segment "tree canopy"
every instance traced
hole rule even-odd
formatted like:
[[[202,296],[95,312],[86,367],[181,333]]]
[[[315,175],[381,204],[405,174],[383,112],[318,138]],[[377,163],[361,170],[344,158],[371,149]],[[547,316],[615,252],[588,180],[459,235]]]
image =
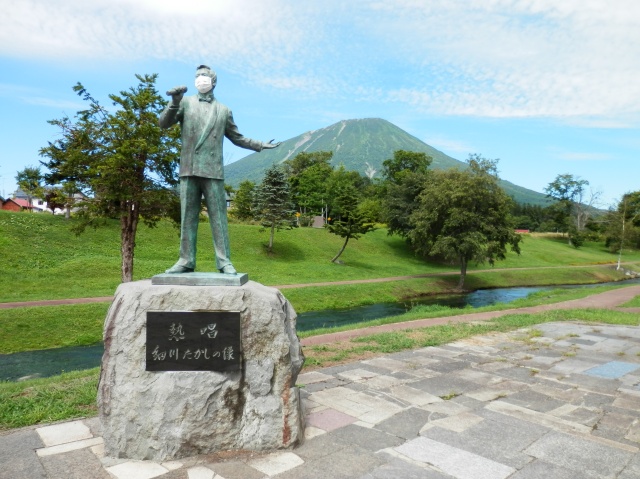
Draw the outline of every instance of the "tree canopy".
[[[290,190],[286,175],[280,166],[273,164],[265,173],[263,180],[258,186],[255,193],[255,200],[254,215],[255,219],[259,221],[264,228],[270,230],[270,236],[267,251],[272,253],[275,231],[281,228],[291,228],[294,210],[290,200]]]
[[[122,282],[132,281],[135,238],[140,219],[151,226],[177,208],[179,198],[171,188],[177,184],[176,168],[178,160],[178,147],[179,129],[162,130],[158,124],[158,116],[167,103],[154,87],[158,75],[136,75],[138,85],[108,96],[115,109],[106,109],[79,83],[72,89],[88,103],[88,109],[77,112],[73,119],[66,117],[48,122],[60,129],[61,137],[40,150],[40,155],[49,160],[41,163],[50,171],[44,176],[49,185],[72,185],[89,199],[79,204],[77,232],[82,232],[86,226],[99,226],[107,218],[119,218],[121,229]]]
[[[418,198],[418,205],[409,218],[410,230],[407,235],[415,251],[425,256],[437,257],[460,264],[461,273],[458,288],[463,288],[469,261],[482,263],[486,261],[493,265],[496,260],[505,259],[508,244],[514,252],[520,253],[520,236],[514,232],[512,219],[510,214],[511,198],[498,186],[497,160],[489,160],[472,154],[467,162],[470,167],[466,170],[451,169],[431,171],[427,176],[424,188]]]

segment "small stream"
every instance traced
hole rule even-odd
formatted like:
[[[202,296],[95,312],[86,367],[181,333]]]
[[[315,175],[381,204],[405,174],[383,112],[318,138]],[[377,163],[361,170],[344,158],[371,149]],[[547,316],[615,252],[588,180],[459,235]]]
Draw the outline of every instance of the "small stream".
[[[522,287],[487,289],[459,295],[445,295],[431,296],[404,303],[382,303],[345,309],[315,311],[298,314],[297,331],[306,331],[323,327],[333,327],[362,322],[405,313],[417,305],[437,305],[455,308],[463,308],[469,306],[476,308],[501,303],[508,303],[542,290],[561,288],[586,288],[618,283],[601,283],[590,285],[573,285],[538,287]],[[100,365],[103,352],[103,343],[92,345],[60,348],[0,355],[0,381],[17,381],[37,377],[48,377],[71,371],[94,368]],[[639,284],[640,279],[625,280],[625,284]]]

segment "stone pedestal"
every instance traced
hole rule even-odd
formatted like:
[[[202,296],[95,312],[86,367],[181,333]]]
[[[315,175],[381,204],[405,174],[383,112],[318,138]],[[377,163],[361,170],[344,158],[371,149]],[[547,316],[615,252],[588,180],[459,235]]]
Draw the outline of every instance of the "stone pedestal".
[[[105,346],[98,395],[98,403],[107,456],[144,460],[167,460],[231,449],[264,451],[292,447],[302,441],[304,429],[302,407],[295,381],[304,361],[296,330],[296,315],[291,305],[278,290],[250,281],[241,286],[208,286],[152,285],[150,280],[120,284],[106,319],[104,331]],[[145,366],[146,346],[146,320],[148,311],[236,311],[240,313],[241,367],[238,372],[192,371],[147,371]]]

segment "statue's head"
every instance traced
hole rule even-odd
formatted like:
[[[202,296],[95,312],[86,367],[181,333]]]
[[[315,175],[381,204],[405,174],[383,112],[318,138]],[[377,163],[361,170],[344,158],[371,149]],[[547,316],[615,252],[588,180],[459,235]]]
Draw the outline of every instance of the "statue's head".
[[[200,93],[205,93],[211,90],[216,87],[217,81],[217,75],[209,66],[205,65],[198,65],[195,76],[195,85]]]

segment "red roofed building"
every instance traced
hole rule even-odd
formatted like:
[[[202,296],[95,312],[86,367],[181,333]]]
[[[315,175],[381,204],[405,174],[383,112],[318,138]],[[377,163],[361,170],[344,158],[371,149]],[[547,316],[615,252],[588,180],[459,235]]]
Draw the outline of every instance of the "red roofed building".
[[[4,210],[17,212],[25,210],[33,209],[33,207],[29,205],[29,201],[24,199],[18,198],[11,198],[3,201],[2,204],[1,209]]]

